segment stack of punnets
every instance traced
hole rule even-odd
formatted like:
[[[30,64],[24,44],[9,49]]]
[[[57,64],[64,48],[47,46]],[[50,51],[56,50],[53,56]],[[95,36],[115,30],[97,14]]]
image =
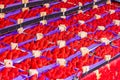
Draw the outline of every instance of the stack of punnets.
[[[111,0],[0,0],[0,80],[120,80],[120,64],[119,66],[120,60],[120,8],[118,3],[111,2]]]

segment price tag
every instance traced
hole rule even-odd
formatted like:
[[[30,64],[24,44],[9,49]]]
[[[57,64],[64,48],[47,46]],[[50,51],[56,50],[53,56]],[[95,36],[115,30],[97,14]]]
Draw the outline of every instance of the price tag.
[[[60,17],[64,19],[66,18],[65,13],[67,10],[66,8],[61,8],[61,12],[63,12],[63,15]]]
[[[108,61],[111,59],[111,55],[105,55],[105,60]]]
[[[108,45],[110,42],[111,41],[106,38],[102,38],[99,40],[103,43],[105,43],[105,45]]]
[[[64,24],[60,24],[58,27],[61,32],[64,31],[66,31],[66,26]]]
[[[111,0],[107,0],[106,4],[111,4]]]
[[[85,73],[89,71],[89,66],[84,66],[82,67],[83,73]]]
[[[11,47],[12,51],[14,49],[18,49],[18,43],[15,43],[11,42],[10,46],[11,44]]]
[[[43,24],[43,25],[47,24],[47,20],[42,20],[39,22]]]
[[[111,14],[114,14],[115,12],[115,10],[109,10],[110,15]]]
[[[120,32],[118,32],[119,37],[120,36]]]
[[[36,74],[38,75],[38,71],[35,69],[29,69],[29,75],[32,76]]]
[[[23,5],[25,3],[29,3],[29,0],[22,0]]]
[[[83,31],[79,31],[81,32],[78,32],[78,36],[80,36],[82,38],[86,38],[87,36],[87,32]]]
[[[68,1],[66,0],[61,0],[65,3]]]
[[[81,13],[83,13],[83,10],[78,10],[78,14]]]
[[[66,12],[68,10],[65,8],[61,8],[61,12]]]
[[[0,18],[5,18],[5,13],[0,13]],[[0,4],[0,9],[4,9],[4,4]]]
[[[47,15],[47,13],[45,12],[40,12],[40,16],[42,17]]]
[[[5,13],[0,13],[0,18],[4,18],[5,17]]]
[[[101,75],[97,69],[96,71],[94,71],[96,75],[97,79],[98,80],[101,78]]]
[[[67,46],[66,45],[66,41],[62,40],[58,40],[57,43],[57,44],[59,47],[60,48]]]
[[[105,60],[108,61],[111,59],[111,55],[105,55]],[[109,63],[106,65],[109,70],[110,70],[110,64]]]
[[[98,8],[98,6],[96,4],[97,0],[94,0],[93,5],[93,9]]]
[[[60,66],[66,66],[66,60],[62,58],[58,58],[57,60],[57,64],[58,62]]]
[[[100,19],[101,17],[101,15],[95,14],[95,17],[96,19]]]
[[[80,7],[83,6],[83,5],[80,1],[78,4]]]
[[[22,10],[23,12],[30,9],[28,8],[30,7],[26,7],[27,3],[29,3],[29,0],[22,0],[22,4],[24,4],[24,8],[22,8]]]
[[[12,60],[6,59],[5,58],[4,63],[5,67],[13,67],[13,63]]]
[[[43,38],[44,37],[42,33],[37,33],[36,36],[37,40],[39,40]]]
[[[29,7],[24,7],[23,9],[22,7],[22,12],[25,12],[23,11],[29,10]]]
[[[48,7],[49,9],[50,5],[49,3],[45,3],[44,5],[47,9]]]
[[[63,19],[67,18],[66,17],[65,15],[60,17]]]
[[[23,23],[24,19],[20,18],[17,20],[18,25],[19,24]]]
[[[82,54],[82,56],[84,56],[89,53],[89,49],[86,47],[81,47],[80,50]]]
[[[41,51],[39,50],[32,50],[32,53],[34,57],[40,57],[41,55]]]
[[[85,24],[85,21],[84,20],[80,20],[77,22],[81,24],[81,25]]]
[[[103,30],[101,31],[105,30],[105,27],[103,26],[99,26],[98,25],[97,30]]]
[[[0,4],[0,9],[4,9],[4,4]]]
[[[24,31],[23,27],[21,27],[17,29],[17,32],[20,34],[24,32]]]
[[[118,26],[120,26],[120,20],[113,20],[113,23]]]
[[[98,5],[93,5],[93,9],[98,8]]]

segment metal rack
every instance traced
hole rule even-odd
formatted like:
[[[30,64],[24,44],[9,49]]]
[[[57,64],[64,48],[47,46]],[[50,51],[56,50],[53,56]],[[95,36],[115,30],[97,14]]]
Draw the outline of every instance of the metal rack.
[[[25,28],[26,26],[38,23],[42,20],[44,19],[45,20],[53,19],[59,17],[63,15],[63,12],[60,12],[56,13],[48,15],[42,17],[36,18],[32,20],[27,21],[20,24],[16,24],[8,27],[6,28],[1,29],[0,31],[0,35],[2,35],[15,31],[19,28],[21,27]],[[81,6],[81,10],[85,10],[90,8],[93,7],[94,4],[98,5],[104,3],[106,3],[107,0],[103,0],[99,1],[95,3],[91,3],[87,5],[83,6]],[[78,6],[73,8],[69,10],[67,10],[64,14],[65,16],[70,15],[70,14],[78,12],[79,9],[80,11],[79,6]]]

